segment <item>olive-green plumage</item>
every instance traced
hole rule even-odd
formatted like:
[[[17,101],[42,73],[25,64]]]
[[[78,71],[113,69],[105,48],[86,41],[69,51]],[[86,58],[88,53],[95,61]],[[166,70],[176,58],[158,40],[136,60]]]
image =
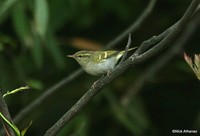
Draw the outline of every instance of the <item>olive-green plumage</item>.
[[[80,51],[72,55],[68,55],[68,57],[71,57],[75,59],[82,67],[86,72],[92,75],[101,75],[109,72],[113,70],[118,61],[123,55],[125,51],[120,51],[110,50],[108,51]],[[132,48],[127,51],[129,51],[134,49],[136,48]]]

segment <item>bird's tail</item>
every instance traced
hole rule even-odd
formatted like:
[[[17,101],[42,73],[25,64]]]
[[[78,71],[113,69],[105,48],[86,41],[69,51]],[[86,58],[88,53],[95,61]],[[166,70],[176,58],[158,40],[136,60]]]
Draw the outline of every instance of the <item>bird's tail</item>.
[[[118,59],[122,57],[125,52],[125,50],[119,52],[117,57]],[[137,49],[139,47],[135,47],[128,49],[128,52],[132,50]]]
[[[139,47],[135,47],[128,49],[128,52],[132,50],[137,49]],[[125,50],[124,50],[119,53],[123,55],[125,51]]]

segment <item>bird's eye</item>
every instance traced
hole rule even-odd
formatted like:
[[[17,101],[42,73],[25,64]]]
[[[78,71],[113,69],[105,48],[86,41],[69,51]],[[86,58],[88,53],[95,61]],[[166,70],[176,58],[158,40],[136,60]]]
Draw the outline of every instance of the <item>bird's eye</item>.
[[[89,58],[91,56],[88,54],[80,54],[76,56],[79,58]]]
[[[81,54],[76,57],[80,58],[83,58],[83,55]]]

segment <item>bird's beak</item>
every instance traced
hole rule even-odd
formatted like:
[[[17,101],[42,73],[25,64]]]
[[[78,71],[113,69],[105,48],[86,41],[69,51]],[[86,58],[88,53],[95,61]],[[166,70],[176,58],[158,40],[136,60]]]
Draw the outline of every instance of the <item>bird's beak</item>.
[[[74,58],[74,55],[67,55],[67,57]]]

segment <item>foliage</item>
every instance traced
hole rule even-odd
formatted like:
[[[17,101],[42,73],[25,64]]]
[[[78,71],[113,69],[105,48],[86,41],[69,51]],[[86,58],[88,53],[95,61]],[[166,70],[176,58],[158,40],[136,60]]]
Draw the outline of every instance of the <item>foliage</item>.
[[[12,128],[16,135],[17,136],[25,136],[26,132],[32,123],[31,121],[30,123],[25,129],[20,132],[18,128],[4,117],[2,113],[0,111],[0,115],[3,120]]]
[[[55,84],[61,81],[79,67],[73,60],[66,58],[66,54],[72,54],[78,50],[86,50],[102,48],[111,40],[132,24],[144,9],[148,2],[147,0],[129,0],[125,1],[121,0],[116,1],[114,0],[0,0],[0,85],[3,90],[7,90],[28,84],[30,88],[37,91],[26,91],[6,98],[11,112],[14,116],[22,109],[40,96],[45,90],[49,90]],[[135,95],[129,104],[125,106],[120,101],[124,94],[129,92],[127,88],[134,89],[130,87],[157,58],[153,58],[148,62],[130,70],[109,85],[104,92],[97,96],[84,111],[60,132],[59,136],[72,135],[104,135],[115,136],[124,134],[127,135],[161,135],[166,136],[170,135],[173,128],[200,128],[199,121],[200,116],[198,99],[200,95],[199,90],[199,84],[193,76],[191,71],[185,63],[181,54],[175,58],[155,75],[141,88],[141,92]],[[30,119],[34,121],[27,135],[41,135],[65,113],[85,92],[97,78],[85,74],[61,88],[38,108],[27,116],[17,125],[20,128],[25,126]],[[152,14],[133,35],[132,42],[134,46],[138,46],[141,42],[161,32],[180,18],[190,2],[186,0],[165,1],[158,1]],[[192,50],[199,55],[199,32],[189,41],[185,49],[187,53]],[[115,49],[124,49],[127,40],[120,42]],[[9,125],[17,130],[14,124]],[[92,46],[84,45],[86,43]],[[9,124],[2,116],[1,117]]]

